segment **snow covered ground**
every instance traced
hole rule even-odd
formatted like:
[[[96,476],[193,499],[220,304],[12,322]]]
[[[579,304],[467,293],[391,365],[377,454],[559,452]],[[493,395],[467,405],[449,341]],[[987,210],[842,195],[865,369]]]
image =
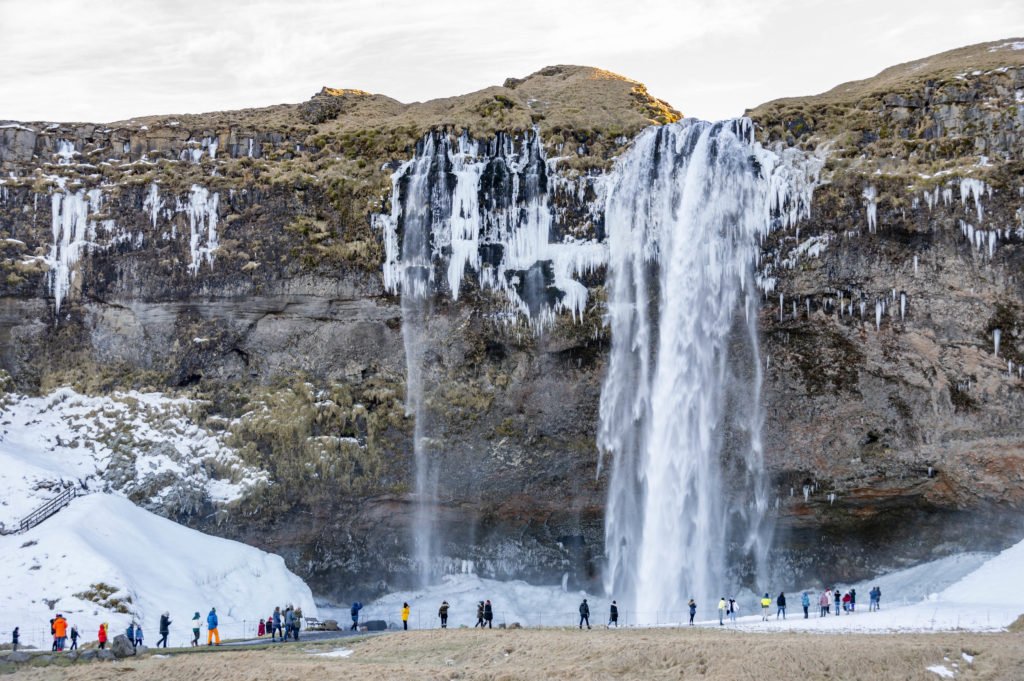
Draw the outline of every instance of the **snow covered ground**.
[[[274,606],[292,604],[302,608],[304,616],[318,615],[309,586],[287,569],[281,557],[238,542],[209,536],[148,512],[116,494],[93,494],[77,499],[58,514],[25,534],[0,536],[0,554],[4,568],[0,572],[0,630],[7,634],[19,625],[23,643],[49,648],[49,621],[58,611],[80,630],[86,641],[95,640],[99,624],[108,621],[111,634],[122,633],[133,618],[142,623],[148,646],[157,643],[159,614],[168,610],[172,621],[170,645],[185,645],[190,638],[190,618],[198,610],[204,623],[202,638],[205,642],[205,618],[211,607],[218,609],[221,638],[254,634],[258,620],[271,614]],[[92,597],[102,604],[74,595],[96,590],[97,583],[113,587],[116,591],[105,598],[95,592]],[[126,599],[122,613],[110,600]]]
[[[61,388],[39,398],[12,394],[0,394],[0,513],[0,523],[10,527],[66,485],[85,486],[94,491],[119,491],[125,494],[141,493],[149,508],[167,507],[182,508],[205,500],[224,502],[240,497],[248,486],[264,479],[266,474],[247,468],[214,434],[196,425],[190,415],[196,404],[185,398],[174,398],[158,393],[127,392],[98,397],[85,396],[69,388]]]
[[[779,591],[771,592],[773,603],[770,620],[763,623],[752,593],[741,594],[742,611],[736,623],[725,626],[743,631],[848,633],[919,632],[957,630],[993,631],[1002,629],[1024,613],[1024,591],[1019,588],[1024,551],[1024,541],[999,554],[969,553],[955,555],[884,575],[855,585],[838,585],[844,593],[852,586],[857,590],[858,602],[856,614],[819,618],[816,605],[820,590],[807,590],[812,602],[809,619],[803,619],[799,591],[787,591],[787,619],[776,619],[775,599]],[[449,627],[474,625],[477,601],[490,598],[495,614],[494,624],[518,622],[525,626],[576,626],[579,620],[578,607],[583,597],[589,599],[592,626],[607,623],[610,599],[554,586],[535,586],[516,581],[504,582],[466,574],[446,576],[441,583],[422,590],[390,593],[364,607],[361,620],[383,619],[400,626],[400,610],[405,601],[411,606],[410,627],[429,628],[440,626],[436,611],[443,599],[450,604]],[[678,626],[682,615],[631,613],[629,604],[620,602],[620,623],[638,626]],[[881,611],[868,612],[869,592],[876,585],[882,589]],[[348,609],[321,606],[321,612],[341,622],[350,621]],[[700,626],[719,627],[717,620],[699,622]]]

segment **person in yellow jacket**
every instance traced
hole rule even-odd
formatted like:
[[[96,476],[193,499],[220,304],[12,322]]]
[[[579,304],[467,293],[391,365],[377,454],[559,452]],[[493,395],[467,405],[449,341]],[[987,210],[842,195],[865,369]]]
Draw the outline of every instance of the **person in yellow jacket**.
[[[760,602],[763,610],[763,614],[762,621],[768,621],[769,612],[772,603],[768,593],[765,593],[763,597]]]
[[[720,601],[718,605],[718,609],[720,620],[720,625],[724,625],[724,619],[726,611],[726,601],[724,595]]]
[[[406,630],[408,629],[408,621],[410,613],[410,608],[409,603],[405,602],[401,611],[401,613],[403,624],[403,629]]]

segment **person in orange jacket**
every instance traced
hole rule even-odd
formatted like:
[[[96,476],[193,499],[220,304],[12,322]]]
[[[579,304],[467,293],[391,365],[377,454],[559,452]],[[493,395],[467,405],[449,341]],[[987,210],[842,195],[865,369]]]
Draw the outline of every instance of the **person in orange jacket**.
[[[63,651],[67,633],[67,621],[59,612],[53,624],[54,633],[56,638],[57,651]]]
[[[100,649],[104,649],[107,641],[107,623],[103,623],[99,626],[98,635],[98,641]]]

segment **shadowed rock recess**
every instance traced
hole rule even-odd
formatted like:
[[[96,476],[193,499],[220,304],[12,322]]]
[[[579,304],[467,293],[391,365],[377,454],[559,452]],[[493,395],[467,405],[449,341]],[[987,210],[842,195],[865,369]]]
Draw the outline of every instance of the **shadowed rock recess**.
[[[133,499],[190,526],[280,553],[320,596],[337,601],[415,584],[417,573],[409,531],[414,519],[413,419],[407,415],[401,299],[386,282],[386,220],[392,210],[392,174],[434,135],[431,148],[454,145],[463,134],[485,162],[527,145],[544,168],[553,243],[604,242],[604,178],[642,128],[678,121],[680,114],[635,82],[597,69],[558,65],[469,95],[409,105],[356,90],[324,89],[305,104],[196,115],[154,116],[104,125],[0,122],[0,368],[7,393],[39,394],[67,384],[92,395],[133,388],[191,397],[197,424],[223,435],[245,463],[268,476],[233,503]],[[778,100],[749,111],[758,139],[769,148],[797,147],[824,162],[810,217],[765,238],[758,266],[766,466],[776,521],[774,566],[803,578],[847,579],[964,549],[997,549],[1024,534],[1024,289],[1024,40],[1009,39],[919,60],[814,97]],[[600,391],[611,342],[604,314],[604,266],[597,264],[576,278],[586,289],[586,304],[574,310],[552,285],[552,265],[543,263],[520,278],[539,281],[539,293],[483,284],[471,267],[460,280],[440,277],[421,330],[426,445],[437,467],[438,571],[461,570],[552,583],[568,572],[570,585],[599,588],[608,467],[599,474],[595,439]],[[514,181],[489,173],[481,185],[480,206],[515,204]],[[512,312],[517,303],[554,310],[539,326]],[[479,244],[483,263],[501,260],[493,245]]]

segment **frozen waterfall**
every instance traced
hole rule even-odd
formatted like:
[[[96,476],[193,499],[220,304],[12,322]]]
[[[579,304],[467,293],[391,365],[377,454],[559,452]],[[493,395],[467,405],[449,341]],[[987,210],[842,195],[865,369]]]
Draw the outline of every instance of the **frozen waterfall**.
[[[805,216],[813,184],[792,163],[754,144],[752,122],[742,119],[718,123],[691,121],[645,130],[617,166],[609,189],[605,216],[609,242],[608,311],[613,346],[600,400],[599,448],[612,462],[606,515],[606,593],[632,605],[639,622],[680,616],[692,596],[707,615],[729,587],[726,560],[732,546],[759,563],[770,540],[762,450],[761,365],[758,359],[757,312],[759,296],[753,274],[761,237],[774,227]]]

